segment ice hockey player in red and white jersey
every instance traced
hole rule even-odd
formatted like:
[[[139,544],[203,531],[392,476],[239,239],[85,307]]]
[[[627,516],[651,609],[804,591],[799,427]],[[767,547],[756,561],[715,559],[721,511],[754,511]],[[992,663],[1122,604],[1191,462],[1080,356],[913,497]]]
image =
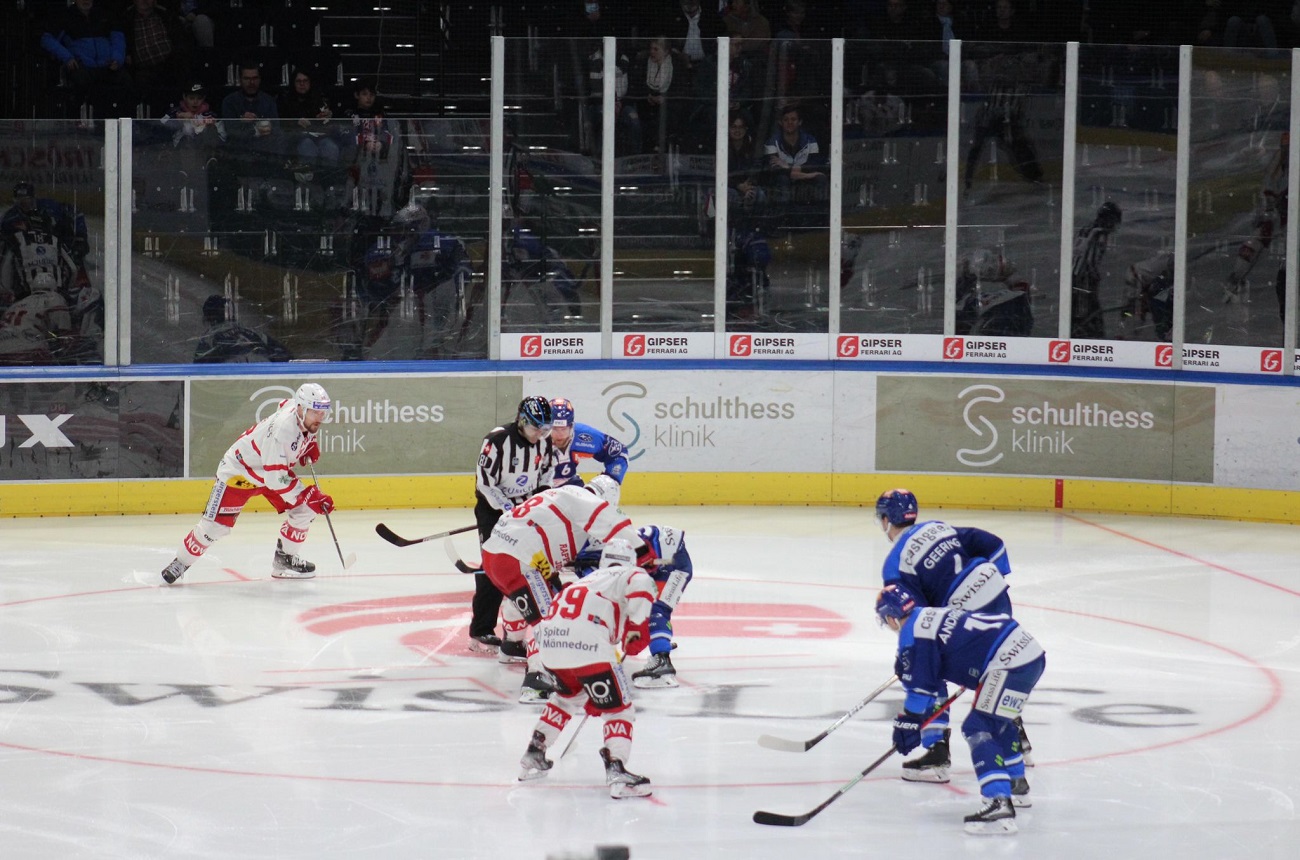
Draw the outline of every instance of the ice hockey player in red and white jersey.
[[[615,538],[604,546],[599,569],[562,589],[535,630],[536,645],[544,667],[555,677],[556,690],[535,726],[521,764],[520,781],[544,777],[554,764],[546,756],[547,748],[554,743],[569,721],[580,711],[603,718],[603,745],[600,751],[610,795],[616,799],[648,796],[653,792],[648,778],[625,769],[631,753],[635,709],[618,650],[629,656],[642,652],[649,643],[649,615],[657,593],[653,578],[638,566],[637,553],[629,542]]]
[[[197,525],[184,537],[176,556],[162,572],[163,581],[172,585],[218,540],[230,533],[245,504],[255,496],[263,496],[284,517],[272,562],[271,577],[287,579],[313,578],[316,565],[299,557],[298,552],[316,515],[333,511],[333,500],[316,486],[302,483],[294,468],[314,464],[321,456],[316,434],[333,407],[325,388],[315,383],[302,384],[294,396],[281,402],[276,412],[251,427],[232,444],[220,462],[207,505]]]
[[[31,279],[31,292],[0,311],[0,365],[15,366],[38,366],[55,364],[57,359],[56,351],[72,334],[71,314],[64,298],[57,290],[57,283],[51,274],[41,272]]]
[[[572,563],[580,549],[590,540],[603,544],[618,538],[645,547],[630,520],[618,509],[618,483],[606,476],[597,476],[588,487],[568,486],[548,489],[518,504],[499,518],[483,548],[483,566],[487,576],[506,598],[502,605],[502,619],[507,641],[528,642],[531,629],[550,608],[552,597],[560,589],[559,570]],[[535,646],[530,641],[526,649],[528,665],[519,701],[527,703],[544,700],[553,688],[537,659]],[[500,660],[506,662],[518,661],[503,645]]]

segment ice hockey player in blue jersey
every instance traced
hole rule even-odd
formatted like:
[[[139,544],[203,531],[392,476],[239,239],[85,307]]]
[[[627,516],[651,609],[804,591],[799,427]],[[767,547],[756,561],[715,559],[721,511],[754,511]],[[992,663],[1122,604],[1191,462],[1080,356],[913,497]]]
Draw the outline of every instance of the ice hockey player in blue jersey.
[[[922,722],[942,698],[945,682],[975,690],[975,702],[962,724],[962,733],[968,743],[984,806],[964,819],[967,832],[978,834],[1016,833],[1015,808],[1032,806],[1015,722],[1045,669],[1045,651],[1032,635],[1007,614],[974,613],[951,607],[923,607],[906,587],[896,583],[883,587],[875,605],[879,622],[899,634],[895,669],[906,694],[904,709],[893,721],[893,739],[896,750],[904,755],[922,744]]]
[[[893,545],[884,562],[882,572],[883,585],[902,584],[926,607],[954,607],[977,612],[1012,615],[1012,605],[1005,577],[1011,573],[1009,557],[1001,537],[976,527],[956,527],[937,520],[918,521],[919,506],[915,495],[905,489],[886,490],[876,501],[876,515],[883,532]],[[948,783],[950,763],[948,717],[946,713],[926,727],[923,738],[927,753],[903,764],[903,778],[910,781]],[[1023,751],[1028,762],[1031,747],[1019,721]]]
[[[554,418],[554,423],[551,438],[556,450],[557,463],[551,486],[562,486],[566,484],[583,485],[583,479],[577,474],[580,460],[593,459],[604,467],[603,473],[621,484],[629,467],[625,447],[619,440],[590,425],[575,422],[575,411],[572,403],[568,399],[558,398],[551,401]]]
[[[658,591],[649,619],[650,640],[648,661],[644,668],[632,674],[633,685],[642,688],[677,687],[676,670],[671,661],[673,647],[672,613],[693,576],[692,562],[685,545],[684,530],[665,526],[646,525],[638,528],[638,533],[650,551],[639,558],[641,565],[655,581]],[[601,548],[588,546],[579,553],[573,564],[575,573],[582,578],[595,569],[599,562]],[[592,482],[593,488],[605,480],[599,477]]]

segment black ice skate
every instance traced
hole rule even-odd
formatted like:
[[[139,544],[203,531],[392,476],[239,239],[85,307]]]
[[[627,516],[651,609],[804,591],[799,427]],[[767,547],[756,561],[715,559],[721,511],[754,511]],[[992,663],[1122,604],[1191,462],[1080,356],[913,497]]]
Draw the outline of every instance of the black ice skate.
[[[1025,730],[1022,718],[1017,717],[1014,721],[1018,731],[1020,750],[1025,767],[1034,767],[1034,762],[1032,756],[1032,745],[1029,740]]]
[[[507,639],[501,639],[499,646],[499,663],[506,664],[527,662],[527,650],[524,642]]]
[[[536,672],[528,671],[525,675],[519,698],[519,703],[532,704],[530,703],[544,704],[556,689],[554,678],[545,670]]]
[[[315,565],[296,555],[291,555],[284,550],[282,541],[278,540],[273,562],[272,577],[286,579],[304,579],[313,578],[315,574]]]
[[[602,747],[600,751],[601,757],[605,764],[607,784],[609,788],[610,796],[615,799],[621,799],[631,797],[646,797],[652,795],[652,788],[647,777],[635,774],[626,770],[621,760],[613,758],[608,748]]]
[[[1011,799],[1014,807],[1019,808],[1028,808],[1032,806],[1032,800],[1030,796],[1030,787],[1027,779],[1023,777],[1012,779]]]
[[[674,687],[678,686],[675,668],[671,661],[669,653],[665,652],[658,654],[652,654],[644,668],[632,674],[633,686],[640,688],[651,688]]]
[[[1011,797],[1001,796],[986,799],[985,805],[977,812],[964,818],[966,832],[978,835],[990,835],[1013,834],[1019,831],[1015,822],[1015,810]]]
[[[907,781],[928,782],[942,784],[948,783],[951,764],[949,748],[950,730],[944,730],[942,738],[934,743],[926,753],[918,758],[904,762],[902,766],[902,778]]]
[[[525,781],[545,777],[553,766],[553,762],[546,758],[546,743],[544,737],[540,731],[534,731],[528,747],[520,761],[521,769],[518,781]]]
[[[188,567],[188,565],[183,564],[178,558],[174,558],[163,570],[161,574],[165,583],[172,584],[181,579]]]
[[[496,654],[501,646],[501,639],[492,633],[475,636],[471,635],[468,649],[473,652]]]

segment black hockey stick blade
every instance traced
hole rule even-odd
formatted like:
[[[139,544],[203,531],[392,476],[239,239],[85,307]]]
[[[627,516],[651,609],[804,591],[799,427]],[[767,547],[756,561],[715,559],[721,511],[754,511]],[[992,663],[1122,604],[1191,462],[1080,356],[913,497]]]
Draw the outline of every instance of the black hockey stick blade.
[[[468,564],[460,557],[451,540],[445,540],[444,547],[448,558],[459,572],[469,574],[480,574],[484,572],[480,561],[478,567],[473,567]]]
[[[375,526],[375,531],[381,538],[398,547],[404,547],[439,539],[453,535],[475,530],[477,526],[473,525],[412,539],[404,538],[394,532],[382,522]]]

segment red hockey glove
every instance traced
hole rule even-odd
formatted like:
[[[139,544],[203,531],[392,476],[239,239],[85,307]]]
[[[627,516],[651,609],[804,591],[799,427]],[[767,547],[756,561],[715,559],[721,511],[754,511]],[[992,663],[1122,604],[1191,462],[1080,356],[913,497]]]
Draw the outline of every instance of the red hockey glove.
[[[333,498],[319,490],[319,488],[314,485],[309,487],[304,497],[303,501],[310,509],[318,514],[329,514],[334,508]]]
[[[642,542],[636,550],[637,554],[636,564],[648,572],[653,570],[657,565],[657,556],[653,549],[646,543]]]
[[[308,466],[319,461],[321,452],[316,439],[312,439],[301,453],[298,459],[299,466]]]
[[[647,620],[639,625],[627,627],[622,647],[626,656],[634,656],[642,652],[649,646],[650,638]]]

